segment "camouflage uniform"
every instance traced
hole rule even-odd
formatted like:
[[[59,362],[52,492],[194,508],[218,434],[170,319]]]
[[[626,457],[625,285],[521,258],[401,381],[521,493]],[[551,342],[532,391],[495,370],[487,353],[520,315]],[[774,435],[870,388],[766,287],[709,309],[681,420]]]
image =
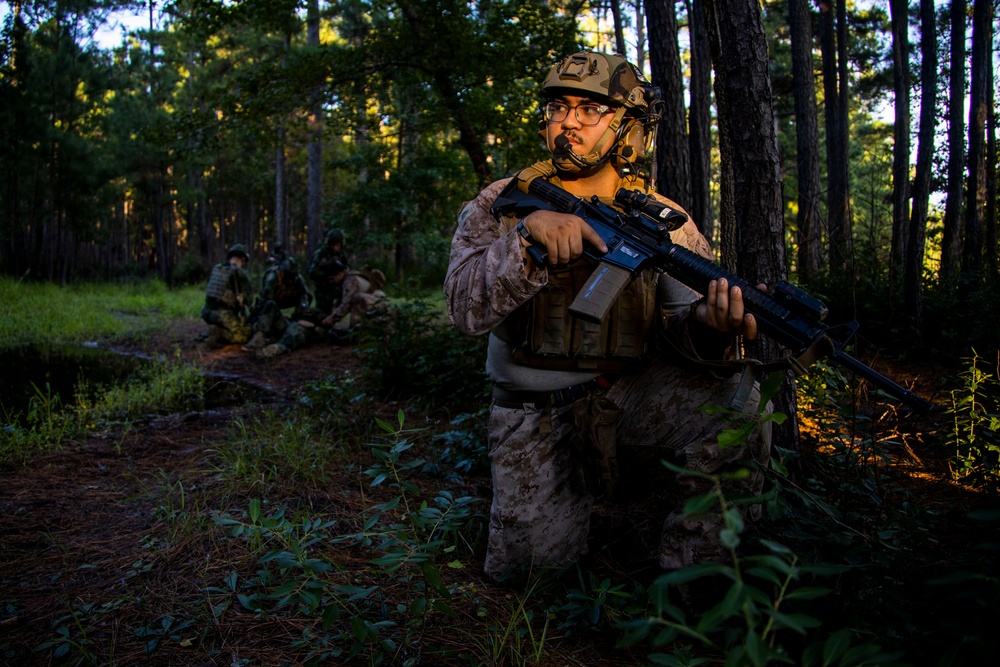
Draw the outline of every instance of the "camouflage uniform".
[[[242,344],[248,340],[252,330],[247,317],[247,306],[252,300],[253,291],[248,275],[242,268],[232,265],[227,261],[213,267],[206,292],[205,304],[201,312],[202,319],[213,327],[212,337],[216,343]]]
[[[311,259],[308,269],[308,274],[313,283],[317,308],[325,313],[329,313],[341,300],[341,284],[334,282],[333,267],[348,266],[347,255],[343,248],[343,237],[342,233],[338,235],[336,230],[331,230],[327,236],[326,243],[315,251]],[[340,242],[341,246],[339,250],[333,246],[336,241]]]
[[[740,376],[723,376],[680,366],[675,355],[679,349],[687,359],[700,359],[707,347],[720,358],[731,339],[689,328],[697,294],[666,275],[659,277],[656,294],[664,317],[649,336],[650,344],[638,370],[624,374],[607,389],[599,389],[572,403],[552,406],[554,391],[565,387],[592,385],[597,373],[526,368],[514,362],[514,347],[498,335],[509,315],[540,292],[549,280],[548,268],[532,263],[526,274],[519,234],[491,217],[490,206],[509,178],[490,185],[460,212],[444,287],[450,319],[463,332],[472,335],[490,333],[487,370],[497,387],[512,392],[535,392],[548,398],[517,404],[495,398],[491,408],[488,445],[492,466],[493,494],[485,571],[494,578],[531,566],[572,564],[588,551],[587,540],[594,495],[580,483],[581,469],[573,444],[581,437],[574,420],[574,409],[606,398],[622,460],[626,451],[649,467],[665,456],[686,467],[708,473],[722,472],[748,456],[765,465],[769,458],[769,432],[766,427],[752,436],[748,447],[719,448],[716,435],[725,424],[697,408],[727,404],[734,393]],[[665,508],[658,557],[663,568],[675,568],[723,556],[718,534],[720,516],[684,519],[680,507]],[[711,259],[710,246],[691,221],[670,235],[674,242]],[[755,495],[763,486],[760,472],[733,484],[734,491]],[[708,491],[704,480],[681,476],[676,482],[688,493]],[[753,416],[759,404],[759,392],[754,387],[744,409]]]
[[[344,338],[343,332],[326,327],[321,323],[325,315],[320,309],[308,308],[302,312],[300,317],[288,322],[279,340],[258,351],[258,356],[262,358],[273,358],[290,352],[298,348],[327,339],[336,343],[343,342]]]
[[[349,323],[352,328],[357,325],[364,314],[383,307],[387,304],[387,297],[381,288],[384,283],[384,277],[380,271],[362,270],[364,271],[350,271],[341,283],[342,295],[340,304],[330,313],[330,320],[334,325],[350,313]]]
[[[288,321],[281,310],[292,308],[291,320],[299,319],[312,300],[312,296],[302,276],[294,259],[279,255],[273,265],[268,268],[262,278],[261,293],[255,306],[254,313],[253,332],[262,334],[265,338],[273,340],[281,337],[288,325]]]

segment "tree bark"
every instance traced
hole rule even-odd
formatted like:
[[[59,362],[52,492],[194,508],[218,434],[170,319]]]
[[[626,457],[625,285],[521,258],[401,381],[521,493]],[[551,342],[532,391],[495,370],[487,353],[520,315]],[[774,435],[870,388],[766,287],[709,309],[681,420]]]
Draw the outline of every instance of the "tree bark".
[[[666,109],[658,127],[656,153],[658,191],[687,209],[691,206],[690,162],[688,152],[683,83],[678,41],[674,0],[646,0],[647,25],[649,33],[651,76],[653,84],[661,88]]]
[[[800,279],[807,282],[818,275],[822,263],[821,240],[821,186],[817,113],[813,51],[812,19],[807,0],[788,0],[795,112],[797,179],[798,183],[797,240],[797,268]]]
[[[982,275],[985,234],[986,190],[986,160],[985,131],[989,100],[990,80],[992,76],[992,41],[993,11],[992,0],[974,0],[973,10],[969,128],[968,181],[968,201],[966,207],[965,232],[962,257],[962,270],[973,283],[978,283]]]
[[[691,171],[691,205],[689,211],[702,233],[711,241],[714,234],[714,219],[711,196],[711,54],[704,6],[705,0],[689,0],[688,7],[691,60],[690,65],[691,75],[690,79],[688,124],[689,128],[689,144]]]
[[[923,310],[922,293],[923,263],[934,151],[934,141],[936,129],[937,79],[938,60],[937,51],[936,12],[933,0],[920,0],[921,44],[921,87],[920,120],[915,178],[913,188],[909,239],[904,258],[904,305],[905,311],[919,340],[923,337]]]
[[[852,236],[849,203],[847,120],[843,113],[842,96],[846,96],[847,88],[846,78],[838,84],[840,68],[838,64],[838,32],[836,28],[834,0],[820,0],[820,29],[822,56],[827,157],[827,225],[830,248],[830,269],[832,273],[843,273],[849,268],[852,246]],[[846,0],[839,0],[842,5]]]
[[[310,109],[307,123],[309,136],[308,143],[307,208],[307,254],[322,243],[322,180],[323,176],[322,153],[323,123],[322,89],[315,89],[310,96]],[[307,11],[307,45],[318,46],[320,25],[319,0],[309,0]]]
[[[950,8],[951,29],[948,122],[949,152],[947,172],[948,178],[939,279],[939,285],[949,290],[957,281],[960,265],[963,229],[962,215],[964,192],[965,142],[964,108],[965,86],[966,0],[952,0]]]
[[[277,123],[276,134],[275,163],[275,199],[274,208],[275,236],[284,243],[288,241],[288,231],[286,227],[286,205],[285,143],[286,130],[284,117]],[[287,54],[290,47],[290,34],[285,34],[283,41],[283,48],[280,64],[283,72],[287,65]]]
[[[910,230],[909,200],[910,136],[910,95],[908,17],[908,0],[889,0],[891,18],[894,95],[894,141],[892,175],[893,188],[892,192],[893,214],[889,278],[890,304],[898,282],[904,274],[905,251],[908,247]]]
[[[644,9],[643,0],[634,0],[634,13],[636,21],[636,52],[635,65],[643,72],[645,68],[646,56],[645,42],[646,44]]]
[[[624,56],[626,53],[626,45],[624,35],[624,29],[622,19],[622,15],[619,0],[609,0],[610,7],[613,19],[616,49],[616,53],[620,54]]]
[[[723,229],[722,238],[735,240],[735,247],[722,246],[724,264],[735,264],[735,272],[749,281],[772,285],[785,278],[785,258],[782,183],[770,84],[767,47],[760,6],[757,0],[709,0],[709,31],[715,33],[712,37],[716,96],[720,129],[723,137],[721,163],[730,166],[723,170],[723,178],[731,182],[722,189],[729,193],[723,203],[722,224],[736,223],[732,234]],[[774,441],[777,446],[797,449],[798,433],[793,377],[788,372],[784,389],[774,401],[775,409],[791,417],[782,426],[775,429]],[[779,346],[765,338],[747,346],[754,356],[766,359],[780,355]],[[726,256],[735,257],[735,262],[725,262]]]
[[[995,74],[991,71],[989,75],[987,101],[987,147],[986,176],[985,247],[984,254],[986,263],[985,267],[987,279],[991,281],[1000,281],[1000,240],[998,238],[997,199],[997,159],[995,98]]]

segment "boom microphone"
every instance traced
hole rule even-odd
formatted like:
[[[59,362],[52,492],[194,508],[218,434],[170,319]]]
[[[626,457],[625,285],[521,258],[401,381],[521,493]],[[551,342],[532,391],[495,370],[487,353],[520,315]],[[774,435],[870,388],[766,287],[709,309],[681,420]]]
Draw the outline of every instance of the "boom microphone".
[[[557,150],[564,154],[569,160],[579,167],[593,167],[601,164],[603,160],[590,161],[583,158],[574,152],[569,138],[564,134],[559,134],[554,140]]]

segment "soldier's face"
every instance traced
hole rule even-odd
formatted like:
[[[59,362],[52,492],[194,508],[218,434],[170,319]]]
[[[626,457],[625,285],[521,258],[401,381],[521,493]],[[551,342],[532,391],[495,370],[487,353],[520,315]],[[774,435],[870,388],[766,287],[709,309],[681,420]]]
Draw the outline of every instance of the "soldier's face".
[[[246,264],[246,260],[242,257],[237,255],[235,255],[231,257],[230,256],[229,261],[230,265],[239,268],[245,268]]]
[[[595,125],[586,125],[579,120],[585,115],[580,113],[577,107],[584,106],[600,106],[601,103],[586,97],[566,95],[558,97],[554,101],[570,107],[564,118],[559,121],[547,121],[546,126],[546,139],[550,152],[557,153],[555,140],[559,135],[563,134],[569,139],[573,152],[582,156],[590,153],[612,121],[614,114],[612,109],[602,115]],[[612,147],[615,142],[608,142],[603,152],[607,153]]]

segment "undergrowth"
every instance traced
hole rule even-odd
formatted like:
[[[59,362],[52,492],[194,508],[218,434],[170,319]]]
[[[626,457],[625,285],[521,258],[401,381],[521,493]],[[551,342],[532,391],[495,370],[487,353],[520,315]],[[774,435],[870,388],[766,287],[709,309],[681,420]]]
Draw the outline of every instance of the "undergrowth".
[[[799,384],[799,402],[805,435],[801,451],[774,450],[766,495],[751,499],[727,498],[723,476],[705,475],[713,490],[687,501],[688,513],[720,512],[728,559],[649,577],[585,567],[550,573],[521,590],[486,585],[480,573],[487,529],[489,465],[485,429],[487,407],[481,341],[457,347],[451,331],[426,305],[406,304],[367,324],[359,348],[366,370],[356,375],[339,372],[304,389],[293,406],[245,409],[206,450],[202,467],[211,474],[198,485],[164,471],[141,491],[155,509],[141,551],[109,598],[72,600],[35,647],[38,658],[69,664],[121,664],[103,633],[113,619],[141,644],[150,662],[183,656],[245,664],[230,648],[228,632],[241,625],[269,628],[285,662],[297,664],[498,665],[598,664],[604,656],[641,665],[790,665],[819,666],[988,664],[996,647],[992,625],[1000,602],[1000,519],[995,496],[996,377],[974,356],[953,396],[947,435],[915,434],[904,428],[905,415],[863,400],[861,389],[832,367],[820,363]],[[202,391],[190,369],[166,363],[140,380],[69,410],[40,390],[23,437],[37,447],[19,447],[22,463],[50,443],[67,443],[83,428],[127,427],[153,413],[188,410]],[[937,502],[934,494],[919,495],[902,479],[918,436],[923,445],[953,451],[952,470],[968,488],[967,506]],[[202,558],[180,596],[156,592],[154,576],[174,576],[179,563]],[[741,506],[761,502],[766,517],[754,526],[744,521]],[[751,424],[722,434],[730,445],[748,436]],[[977,537],[972,544],[952,545],[948,531]],[[386,397],[403,406],[389,411]]]

